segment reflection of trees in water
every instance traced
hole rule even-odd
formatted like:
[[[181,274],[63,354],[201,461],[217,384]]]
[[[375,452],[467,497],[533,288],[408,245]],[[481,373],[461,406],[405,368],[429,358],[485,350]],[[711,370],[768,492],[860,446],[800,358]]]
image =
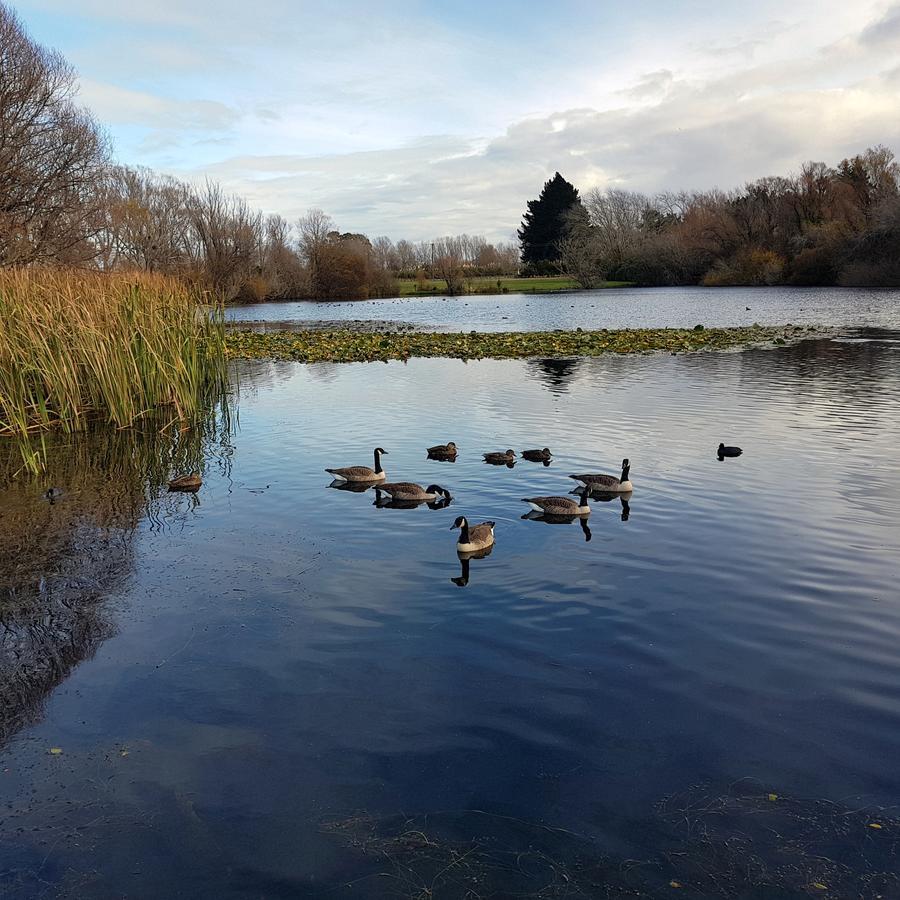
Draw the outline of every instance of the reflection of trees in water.
[[[526,363],[529,374],[539,378],[552,393],[565,393],[582,363],[582,358],[542,358],[540,359],[529,359]]]
[[[900,332],[877,329],[860,329],[847,340],[824,338],[805,340],[785,348],[746,350],[740,353],[740,377],[778,387],[783,376],[799,406],[815,399],[824,414],[842,422],[853,412],[869,415],[879,406],[883,413],[895,414],[893,399],[900,381],[897,344],[884,342],[900,341]],[[711,353],[682,357],[682,361],[698,372],[709,368],[711,378],[720,371],[721,360]]]
[[[114,625],[103,599],[122,587],[132,567],[134,534],[142,518],[155,507],[169,477],[175,472],[204,471],[204,452],[222,467],[228,467],[228,415],[187,431],[115,431],[103,429],[48,448],[47,472],[35,479],[13,478],[21,461],[12,445],[0,443],[0,745],[22,727],[39,719],[44,698],[83,660],[91,657],[101,643],[114,633]],[[210,438],[217,436],[219,452],[210,453]]]

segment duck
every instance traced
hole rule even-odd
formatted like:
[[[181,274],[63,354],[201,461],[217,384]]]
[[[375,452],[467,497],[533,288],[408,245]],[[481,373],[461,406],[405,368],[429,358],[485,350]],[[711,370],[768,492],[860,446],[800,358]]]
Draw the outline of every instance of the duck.
[[[552,457],[550,449],[546,447],[542,449],[536,449],[524,450],[520,453],[522,458],[530,461],[543,462],[549,461]]]
[[[493,464],[497,464],[514,465],[517,454],[511,448],[504,452],[489,452],[483,454],[484,461]]]
[[[606,474],[575,474],[568,476],[572,479],[580,482],[595,491],[611,493],[630,492],[634,489],[629,479],[630,463],[629,459],[623,459],[621,475],[619,478]]]
[[[460,529],[461,533],[456,546],[458,552],[465,553],[484,550],[494,544],[494,529],[496,522],[488,521],[471,525],[465,516],[458,516],[450,529]]]
[[[720,443],[717,450],[717,456],[721,458],[726,457],[735,457],[740,456],[743,452],[742,448],[735,446],[727,446],[723,443]]]
[[[381,456],[388,454],[383,448],[377,447],[374,451],[374,468],[363,466],[354,466],[339,468],[326,468],[325,471],[330,474],[337,480],[351,482],[365,482],[384,481],[386,475],[381,465]]]
[[[190,474],[178,477],[168,482],[168,490],[171,492],[196,492],[202,486],[202,479],[199,473],[194,472]]]
[[[446,444],[429,447],[426,452],[429,457],[440,457],[444,458],[451,457],[456,457],[458,452],[457,445],[452,440]]]
[[[419,484],[405,482],[396,483],[380,483],[375,487],[376,493],[381,492],[389,494],[393,500],[432,501],[442,497],[448,501],[452,499],[449,491],[436,484],[432,484],[423,489]]]
[[[591,492],[591,487],[586,485],[581,492],[578,502],[569,497],[555,496],[522,498],[522,502],[528,503],[536,512],[552,516],[585,516],[590,515],[591,510],[588,499]]]

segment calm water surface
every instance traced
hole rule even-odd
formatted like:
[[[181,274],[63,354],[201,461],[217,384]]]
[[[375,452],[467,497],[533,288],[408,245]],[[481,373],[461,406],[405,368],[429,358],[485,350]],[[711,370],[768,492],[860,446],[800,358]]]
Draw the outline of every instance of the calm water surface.
[[[205,442],[205,484],[197,497],[161,494],[159,472],[146,484],[146,455],[167,468],[172,447],[135,445],[133,436],[55,452],[49,471],[62,497],[46,501],[44,482],[0,490],[3,746],[0,755],[0,886],[5,897],[275,897],[688,896],[895,896],[900,785],[900,471],[900,334],[885,331],[776,349],[731,353],[571,360],[463,362],[437,359],[354,365],[253,364],[244,371],[237,428]],[[594,503],[588,527],[523,520],[522,496],[568,491],[570,471],[615,471],[624,455],[632,459],[633,498]],[[369,462],[374,445],[386,447],[389,478],[446,485],[455,499],[445,510],[377,508],[372,494],[330,489],[324,467]],[[449,526],[457,514],[496,520],[497,545],[488,557],[471,561],[466,585]],[[546,445],[557,453],[550,467],[521,461],[512,469],[481,464],[481,451]],[[425,460],[424,446],[453,439],[462,449],[454,464]],[[719,462],[713,452],[720,439],[744,446],[742,458]]]
[[[900,327],[900,291],[888,289],[823,288],[711,288],[687,287],[679,288],[613,289],[568,293],[394,299],[350,302],[292,302],[259,304],[229,309],[228,317],[235,322],[276,322],[282,327],[299,327],[314,321],[338,322],[350,320],[407,323],[429,330],[524,331],[583,328],[668,327],[690,328],[697,324],[726,327],[759,324],[866,325],[880,327]]]

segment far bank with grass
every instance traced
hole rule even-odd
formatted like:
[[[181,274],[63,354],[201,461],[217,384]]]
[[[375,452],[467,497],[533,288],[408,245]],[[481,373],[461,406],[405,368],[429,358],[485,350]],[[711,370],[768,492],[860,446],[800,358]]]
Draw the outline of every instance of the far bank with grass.
[[[549,293],[567,291],[583,290],[582,286],[574,279],[564,275],[540,277],[512,277],[480,276],[466,280],[466,294],[485,295],[516,293]],[[417,296],[444,296],[448,290],[444,279],[399,279],[399,297]],[[631,283],[620,281],[607,281],[599,284],[598,288],[628,287]]]
[[[483,333],[364,333],[342,330],[261,333],[244,330],[231,330],[226,335],[226,351],[229,358],[291,360],[307,363],[403,360],[418,357],[443,357],[467,360],[487,358],[498,359],[563,356],[596,356],[612,353],[621,354],[665,351],[673,353],[726,349],[768,344],[783,344],[823,331],[812,326],[755,326],[734,328],[656,329]]]

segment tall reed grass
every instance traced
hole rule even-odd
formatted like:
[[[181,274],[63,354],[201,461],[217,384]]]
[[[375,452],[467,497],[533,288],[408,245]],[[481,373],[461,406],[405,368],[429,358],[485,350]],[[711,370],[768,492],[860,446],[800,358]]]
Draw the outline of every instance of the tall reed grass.
[[[43,463],[43,442],[32,438],[52,428],[72,432],[82,430],[91,422],[105,422],[117,428],[128,427],[167,408],[170,422],[190,423],[224,392],[227,377],[223,316],[202,306],[203,297],[190,287],[166,277],[142,273],[110,273],[32,269],[0,269],[0,440],[6,435],[18,440],[26,467],[36,472]]]

